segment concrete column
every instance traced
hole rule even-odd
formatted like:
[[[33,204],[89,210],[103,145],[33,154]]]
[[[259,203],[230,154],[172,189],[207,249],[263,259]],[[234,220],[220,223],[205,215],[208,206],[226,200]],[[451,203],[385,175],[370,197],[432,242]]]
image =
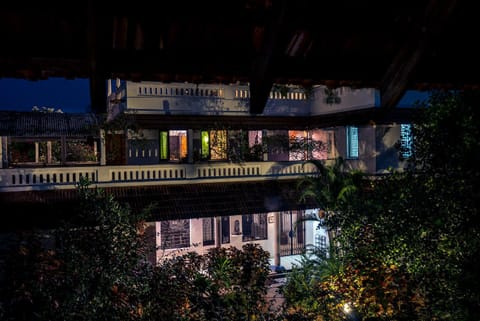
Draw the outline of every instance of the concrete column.
[[[35,163],[39,163],[39,142],[35,142]]]
[[[111,79],[107,79],[107,97],[109,97],[112,93],[112,81]]]
[[[100,132],[100,165],[102,166],[106,165],[106,153],[105,134],[105,130],[101,129]]]
[[[4,147],[3,141],[4,137],[2,136],[0,136],[0,168],[4,168],[4,150],[3,145]]]
[[[267,132],[268,131],[264,130],[262,132],[262,145],[263,161],[268,161],[268,147],[266,141],[267,136]]]
[[[3,136],[0,136],[0,168],[4,168],[8,167],[8,156],[7,158],[8,152],[7,146],[6,140],[7,142],[7,137]]]
[[[93,150],[95,157],[96,160],[98,160],[98,150],[97,143],[96,139],[93,143]]]
[[[125,142],[124,140],[124,148],[125,154],[123,155],[124,159],[124,164],[121,165],[126,165],[128,164],[129,142],[129,137],[130,139],[129,131],[130,130],[126,129],[124,131]]]
[[[4,152],[5,150],[4,159],[4,167],[7,168],[9,167],[10,159],[10,152],[9,147],[11,142],[11,138],[7,136],[5,137],[4,138]]]
[[[215,217],[215,243],[216,247],[221,247],[221,240],[222,236],[221,231],[221,217]]]
[[[67,153],[67,145],[66,138],[63,134],[61,137],[61,162],[63,165],[66,161]]]
[[[187,141],[188,159],[188,163],[192,163],[194,162],[193,155],[194,157],[193,144],[193,131],[192,129],[188,129],[187,131],[187,135],[188,143]]]
[[[48,165],[49,164],[52,162],[52,143],[51,141],[47,141],[47,157],[46,161]]]
[[[118,78],[116,78],[115,91],[115,98],[118,102],[119,101],[123,98],[124,94],[123,95],[123,90],[120,90],[121,84],[121,80]]]

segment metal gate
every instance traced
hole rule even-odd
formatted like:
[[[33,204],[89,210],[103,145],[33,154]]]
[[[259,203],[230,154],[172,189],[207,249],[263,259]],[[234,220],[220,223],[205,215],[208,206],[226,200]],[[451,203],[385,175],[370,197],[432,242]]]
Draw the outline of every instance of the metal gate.
[[[284,256],[295,255],[304,253],[305,249],[305,222],[299,219],[303,218],[304,211],[286,211],[280,213],[280,223],[279,230],[280,236],[280,256]]]

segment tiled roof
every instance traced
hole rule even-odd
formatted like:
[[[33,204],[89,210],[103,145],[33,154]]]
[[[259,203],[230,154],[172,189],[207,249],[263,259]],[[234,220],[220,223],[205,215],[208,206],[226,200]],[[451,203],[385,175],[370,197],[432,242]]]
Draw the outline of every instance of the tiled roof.
[[[54,137],[65,136],[70,137],[97,136],[98,120],[94,114],[88,113],[61,113],[53,112],[51,113],[39,112],[0,111],[0,136],[30,137]]]
[[[106,192],[114,195],[118,201],[131,207],[133,213],[139,212],[151,203],[157,204],[152,213],[151,221],[179,218],[189,218],[246,214],[312,208],[317,207],[315,203],[304,204],[299,202],[299,193],[296,189],[295,180],[284,180],[268,181],[253,182],[170,185],[104,188]],[[77,190],[51,190],[47,191],[35,191],[0,193],[0,204],[2,204],[3,221],[1,225],[6,226],[7,217],[23,224],[49,225],[54,220],[65,218],[72,214],[72,209],[77,208],[78,197]]]

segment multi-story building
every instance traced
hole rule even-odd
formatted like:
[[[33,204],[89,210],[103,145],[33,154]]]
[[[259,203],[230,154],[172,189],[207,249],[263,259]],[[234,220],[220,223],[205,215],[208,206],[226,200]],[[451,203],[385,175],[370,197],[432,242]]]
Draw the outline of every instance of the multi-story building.
[[[349,166],[373,175],[404,166],[400,152],[408,156],[410,140],[408,109],[402,108],[386,115],[380,108],[378,91],[369,88],[357,89],[346,87],[334,89],[318,86],[310,88],[282,85],[275,85],[262,115],[250,115],[248,106],[249,88],[247,84],[211,84],[136,82],[116,80],[108,82],[106,122],[98,116],[51,113],[3,113],[0,134],[2,168],[0,172],[0,194],[3,214],[16,213],[13,225],[3,225],[11,228],[29,223],[44,226],[67,214],[75,200],[75,187],[81,177],[87,177],[94,186],[102,187],[122,201],[128,202],[135,212],[153,201],[158,205],[153,209],[150,230],[155,250],[154,260],[181,251],[195,250],[202,253],[212,246],[240,246],[246,242],[257,242],[271,253],[272,264],[289,266],[294,258],[310,244],[326,247],[329,242],[326,231],[317,228],[316,221],[299,223],[299,217],[317,215],[319,205],[301,203],[295,185],[297,178],[314,173],[315,167],[306,165],[305,161],[314,159],[328,162],[338,157],[344,158]],[[405,98],[408,108],[413,104]]]

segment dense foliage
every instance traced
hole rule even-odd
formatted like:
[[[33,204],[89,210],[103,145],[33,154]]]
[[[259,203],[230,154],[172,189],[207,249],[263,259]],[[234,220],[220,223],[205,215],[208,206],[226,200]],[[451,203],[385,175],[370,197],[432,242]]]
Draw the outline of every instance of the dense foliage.
[[[321,264],[303,265],[310,273],[295,270],[285,290],[288,316],[292,320],[340,320],[347,316],[343,308],[348,305],[365,320],[480,320],[480,238],[479,199],[480,119],[478,94],[443,92],[434,95],[423,105],[419,106],[420,117],[414,122],[414,153],[406,170],[375,179],[351,180],[350,176],[337,176],[338,180],[326,180],[323,176],[314,183],[303,185],[306,194],[324,201],[328,213],[322,221],[330,230],[338,232],[333,242],[336,250]],[[319,272],[329,261],[337,262],[340,267],[320,276]],[[332,187],[354,185],[347,199],[338,197],[341,189]],[[299,290],[308,290],[311,296],[297,297]],[[337,190],[333,195],[327,191]]]
[[[78,189],[83,201],[77,216],[72,214],[76,219],[64,224],[56,231],[23,231],[9,261],[5,284],[0,292],[0,320],[123,320],[265,320],[272,316],[265,298],[269,268],[268,260],[269,254],[256,245],[247,244],[242,249],[230,248],[216,248],[203,256],[194,253],[190,253],[163,260],[157,264],[151,264],[146,259],[147,250],[154,245],[146,243],[144,215],[134,215],[130,210],[99,189],[90,188],[84,181]]]

